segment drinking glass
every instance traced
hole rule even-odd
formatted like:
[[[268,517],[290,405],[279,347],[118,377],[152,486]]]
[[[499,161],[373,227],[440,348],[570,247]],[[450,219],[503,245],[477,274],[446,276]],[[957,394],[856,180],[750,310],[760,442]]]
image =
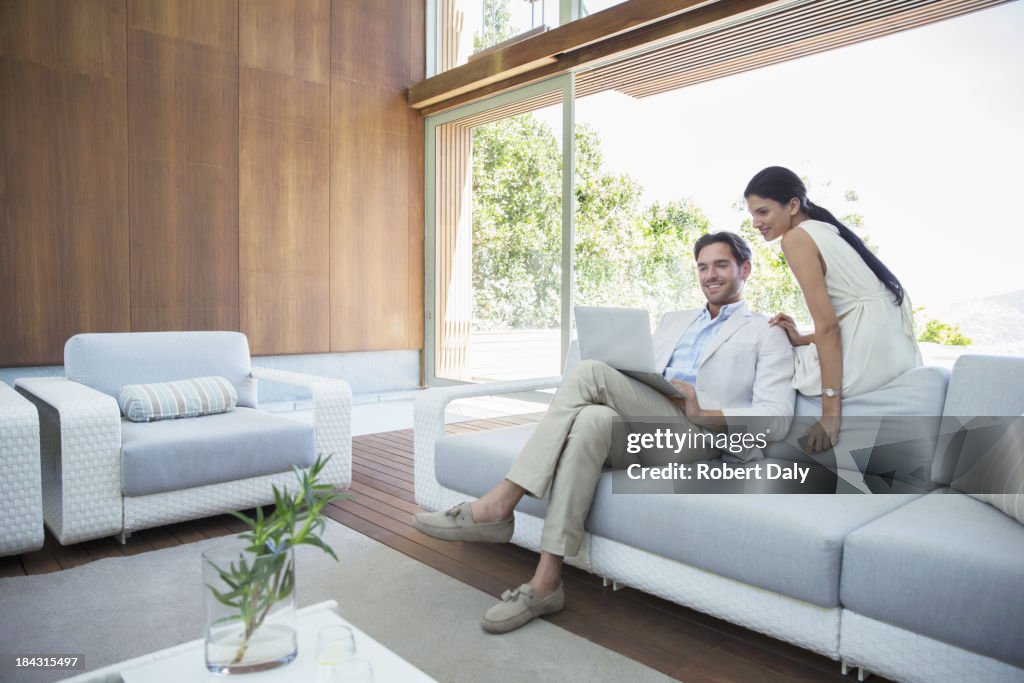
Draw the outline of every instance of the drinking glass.
[[[331,680],[331,674],[337,666],[349,660],[354,656],[356,649],[353,631],[349,627],[342,625],[333,625],[322,628],[318,633],[317,652],[317,659],[320,683],[326,683]]]

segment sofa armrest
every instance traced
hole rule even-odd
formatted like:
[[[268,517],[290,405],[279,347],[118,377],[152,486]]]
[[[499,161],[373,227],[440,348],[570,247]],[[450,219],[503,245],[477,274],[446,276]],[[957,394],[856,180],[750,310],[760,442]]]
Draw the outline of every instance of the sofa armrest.
[[[123,515],[121,480],[121,417],[117,402],[111,397],[82,384],[63,378],[18,378],[14,386],[37,407],[39,417],[43,508],[45,522],[62,545],[117,534],[123,529]]]
[[[324,377],[277,369],[253,367],[251,375],[259,380],[277,382],[308,389],[312,392],[315,430],[315,447],[318,455],[332,455],[331,459],[323,473],[324,481],[345,490],[351,485],[352,469],[352,441],[351,430],[352,408],[352,392],[349,384],[341,379]]]
[[[39,423],[37,410],[31,403],[6,384],[0,380],[0,490],[0,499],[5,502],[4,512],[0,517],[0,557],[35,550],[43,546],[44,539],[42,514],[39,445]]]
[[[434,462],[436,441],[445,434],[445,411],[448,404],[453,400],[556,388],[561,384],[562,377],[496,382],[426,389],[414,402],[414,490],[416,503],[427,510],[436,510],[440,507],[441,489],[436,477]]]

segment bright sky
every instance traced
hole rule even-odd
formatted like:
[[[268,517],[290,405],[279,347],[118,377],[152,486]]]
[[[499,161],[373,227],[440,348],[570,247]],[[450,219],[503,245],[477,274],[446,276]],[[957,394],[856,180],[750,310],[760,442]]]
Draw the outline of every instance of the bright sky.
[[[810,199],[842,216],[842,192],[853,188],[861,197],[855,209],[865,217],[866,232],[880,248],[880,256],[905,284],[915,305],[938,306],[942,303],[1024,289],[1020,263],[1024,241],[1024,103],[1024,2],[1019,1],[920,29],[641,100],[611,92],[586,98],[577,103],[576,121],[592,124],[600,133],[609,170],[629,173],[645,187],[647,201],[691,197],[711,218],[716,229],[736,229],[745,216],[732,210],[750,176],[766,165],[783,165],[812,180]],[[831,188],[814,190],[830,179]]]

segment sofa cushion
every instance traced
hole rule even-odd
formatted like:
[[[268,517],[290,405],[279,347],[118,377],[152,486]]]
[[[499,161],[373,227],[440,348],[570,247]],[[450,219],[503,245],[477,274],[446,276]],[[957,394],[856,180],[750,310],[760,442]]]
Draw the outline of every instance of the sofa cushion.
[[[650,491],[673,491],[673,483],[664,481],[632,483],[619,472],[608,471],[600,478],[590,515],[585,526],[589,532],[662,556],[825,607],[838,606],[839,576],[843,538],[848,532],[914,499],[916,495],[732,495],[719,493],[659,495]],[[536,426],[520,426],[444,437],[436,442],[435,471],[441,485],[478,498],[504,477]],[[546,514],[546,501],[525,496],[516,509],[541,518]],[[715,482],[708,482],[701,490],[731,490]],[[644,491],[631,495],[626,490]]]
[[[932,470],[932,479],[940,484],[948,485],[954,477],[961,449],[965,447],[970,451],[978,449],[976,441],[985,439],[985,419],[998,416],[1015,417],[1024,414],[1024,358],[1011,356],[964,355],[957,359],[952,371],[943,411],[943,422]],[[960,429],[965,425],[970,429]]]
[[[999,511],[966,495],[950,493],[947,488],[927,495],[851,533],[845,541],[840,597],[844,606],[856,613],[1019,666],[1024,666],[1024,545],[1024,527]]]
[[[125,496],[137,496],[243,479],[288,471],[292,465],[307,467],[315,461],[314,427],[307,423],[252,409],[239,408],[231,412],[180,420],[139,423],[122,420],[122,491]]]
[[[824,607],[839,605],[839,575],[845,536],[852,531],[918,498],[914,494],[875,495],[665,494],[633,494],[613,493],[612,476],[605,475],[600,480],[586,528],[591,533],[717,574]]]
[[[214,331],[210,332],[151,332],[78,334],[66,342],[64,352],[65,372],[68,379],[79,382],[117,399],[121,388],[126,385],[163,382],[215,375],[227,378],[236,388],[239,406],[255,408],[257,404],[257,381],[250,377],[251,365],[247,337],[239,332]]]
[[[503,479],[535,428],[533,424],[448,436],[439,439],[435,446],[435,473],[438,481],[442,486],[477,497],[481,496]],[[542,518],[546,512],[546,499],[539,500],[525,495],[516,509]]]
[[[815,462],[872,475],[884,475],[926,489],[936,488],[931,479],[931,469],[936,447],[949,374],[944,368],[926,366],[912,369],[876,391],[846,398],[842,402],[843,419],[837,451],[816,455],[813,459],[803,454],[800,440],[808,429],[821,415],[820,399],[798,395],[793,424],[785,439],[769,443],[765,451],[766,457],[805,463]]]
[[[237,393],[233,385],[222,377],[215,376],[161,383],[127,385],[119,391],[118,402],[122,414],[132,422],[148,422],[157,420],[194,417],[231,411],[237,403]]]

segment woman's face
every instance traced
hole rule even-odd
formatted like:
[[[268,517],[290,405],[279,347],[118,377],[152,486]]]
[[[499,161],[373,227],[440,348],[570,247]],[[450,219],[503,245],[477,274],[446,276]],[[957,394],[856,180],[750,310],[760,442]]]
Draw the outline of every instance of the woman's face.
[[[793,199],[787,204],[782,204],[774,200],[755,195],[751,195],[746,198],[748,210],[752,217],[753,227],[760,232],[765,240],[769,242],[779,238],[793,226],[793,219],[799,212],[799,200]]]

